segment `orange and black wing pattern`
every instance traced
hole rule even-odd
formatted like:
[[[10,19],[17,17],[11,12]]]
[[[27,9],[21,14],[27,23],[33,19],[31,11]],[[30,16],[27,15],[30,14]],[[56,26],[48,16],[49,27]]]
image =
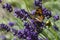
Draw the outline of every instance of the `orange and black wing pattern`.
[[[42,13],[42,8],[38,8],[37,10],[36,8],[35,16],[36,14],[36,19],[41,22],[44,20],[44,15]]]

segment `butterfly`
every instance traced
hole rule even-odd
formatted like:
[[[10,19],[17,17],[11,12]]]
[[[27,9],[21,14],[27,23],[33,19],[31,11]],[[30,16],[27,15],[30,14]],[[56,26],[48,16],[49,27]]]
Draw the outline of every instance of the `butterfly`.
[[[45,18],[42,12],[42,8],[37,8],[34,16],[36,17],[34,18],[40,22],[42,22],[44,19]]]

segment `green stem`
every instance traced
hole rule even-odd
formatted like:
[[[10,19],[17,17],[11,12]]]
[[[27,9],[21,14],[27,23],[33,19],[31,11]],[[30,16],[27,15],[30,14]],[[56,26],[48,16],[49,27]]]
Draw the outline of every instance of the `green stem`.
[[[42,33],[47,39],[48,37],[48,40],[52,40],[47,34],[44,30]]]
[[[59,38],[56,32],[51,28],[48,30],[54,35],[56,40],[59,40]]]

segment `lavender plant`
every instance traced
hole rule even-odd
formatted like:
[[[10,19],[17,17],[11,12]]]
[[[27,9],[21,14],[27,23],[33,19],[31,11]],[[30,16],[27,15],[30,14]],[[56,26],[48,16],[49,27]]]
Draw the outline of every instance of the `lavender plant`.
[[[59,37],[60,33],[60,31],[59,33],[60,29],[59,31],[60,27],[58,25],[60,24],[60,20],[58,12],[55,16],[55,13],[59,11],[59,9],[55,10],[52,10],[58,7],[56,7],[53,8],[53,5],[54,4],[54,7],[55,6],[57,5],[55,4],[56,3],[60,1],[58,0],[59,1],[55,0],[49,0],[49,1],[47,0],[48,1],[42,0],[0,0],[0,6],[2,7],[0,7],[2,11],[1,12],[1,16],[2,14],[0,21],[0,34],[1,38],[0,36],[1,39],[0,40],[60,40],[60,35]],[[50,5],[49,4],[50,2],[52,3]],[[52,4],[53,1],[54,3],[53,2]]]

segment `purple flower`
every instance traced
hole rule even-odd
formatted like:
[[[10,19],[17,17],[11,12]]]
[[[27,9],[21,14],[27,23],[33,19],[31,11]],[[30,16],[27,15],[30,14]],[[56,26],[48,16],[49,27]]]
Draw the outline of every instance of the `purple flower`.
[[[12,27],[11,31],[15,37],[16,34],[17,36],[18,31],[19,30],[17,30],[13,28]]]
[[[6,36],[2,35],[1,34],[0,38],[2,38],[2,40],[6,40],[7,39]]]
[[[14,23],[12,22],[7,23],[10,25],[8,26],[12,26],[10,27],[14,26]]]
[[[43,27],[45,23],[43,22],[36,21],[37,26],[42,27]]]
[[[24,31],[24,33],[27,37],[27,33],[29,30],[25,28]]]
[[[25,22],[24,24],[25,28],[29,30],[30,31],[34,31],[35,30],[33,24],[32,25],[29,23]]]
[[[37,39],[40,40],[44,40],[41,38]]]
[[[18,31],[14,29],[11,29],[11,32],[14,32],[12,33],[18,37],[18,38],[22,38],[28,40],[38,40],[38,32],[37,31],[35,32],[36,29],[34,29],[34,25],[33,27],[30,23],[25,22],[24,25],[25,26],[27,26],[22,30],[18,30]],[[31,22],[32,22],[32,21],[31,20]],[[33,22],[33,24],[34,24],[34,23]],[[28,39],[28,37],[29,37],[29,38]],[[32,39],[29,39],[30,38]]]
[[[58,20],[59,20],[59,16],[57,15],[53,16],[53,17],[55,21]]]
[[[33,16],[35,14],[36,10],[32,10],[31,13]]]
[[[28,14],[24,9],[18,10],[20,9],[15,9],[15,12],[17,16],[18,17],[23,20],[26,20],[29,15]]]
[[[0,27],[8,32],[9,30],[10,32],[10,28],[6,25],[4,24],[0,24]]]
[[[34,5],[35,3],[35,7],[36,6],[42,7],[42,0],[35,0]]]
[[[2,6],[2,7],[6,9],[7,11],[12,12],[13,10],[11,5],[7,3]]]
[[[47,40],[48,40],[48,38],[44,39]]]
[[[31,37],[27,37],[26,40],[32,40]]]
[[[36,32],[31,32],[31,39],[34,40],[38,40],[38,33]]]
[[[17,40],[17,38],[12,39],[15,40]]]
[[[58,31],[60,29],[55,25],[53,26],[54,30]]]
[[[51,11],[46,8],[43,6],[42,7],[42,12],[45,17],[47,17],[48,20],[51,16],[52,17]]]
[[[35,27],[37,27],[37,24],[35,22],[37,21],[33,19],[30,19],[30,24]]]
[[[19,30],[17,34],[18,38],[23,38],[24,36],[24,31],[23,30]]]
[[[27,22],[24,23],[25,28],[29,29],[29,23]]]

